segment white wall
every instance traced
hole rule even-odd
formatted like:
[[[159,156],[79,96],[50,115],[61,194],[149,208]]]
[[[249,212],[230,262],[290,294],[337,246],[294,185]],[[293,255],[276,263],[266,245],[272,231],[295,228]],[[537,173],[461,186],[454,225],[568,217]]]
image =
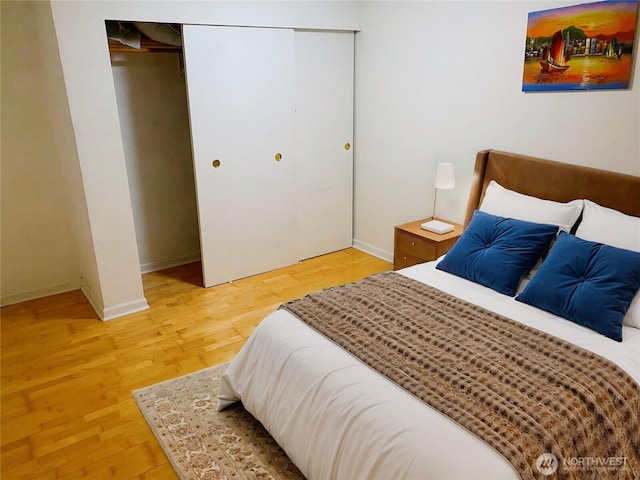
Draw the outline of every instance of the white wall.
[[[355,128],[355,245],[388,259],[392,258],[394,225],[430,216],[433,204],[433,186],[436,162],[447,161],[455,163],[457,187],[453,190],[441,191],[438,198],[438,215],[456,221],[463,222],[476,151],[489,148],[520,153],[636,175],[640,174],[640,146],[638,140],[640,128],[640,65],[636,57],[633,89],[620,91],[563,92],[526,94],[521,91],[524,47],[528,12],[570,5],[576,2],[505,1],[489,2],[481,1],[441,2],[365,2],[361,10],[361,30],[356,36]]]
[[[87,211],[82,188],[78,160],[49,4],[45,2],[16,2],[2,1],[1,5],[2,37],[2,132],[1,247],[2,280],[1,285],[1,303],[5,305],[29,299],[80,288],[97,303],[101,302],[99,289],[91,288],[99,284],[92,250]]]
[[[178,53],[158,53],[150,54],[128,53],[113,53],[111,58],[127,171],[141,271],[147,272],[195,261],[200,258],[197,211],[185,80],[182,74]]]

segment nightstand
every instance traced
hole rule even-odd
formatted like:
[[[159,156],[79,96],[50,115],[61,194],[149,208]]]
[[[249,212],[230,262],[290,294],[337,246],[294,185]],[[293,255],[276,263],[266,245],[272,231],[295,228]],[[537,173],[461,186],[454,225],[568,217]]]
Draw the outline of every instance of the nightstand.
[[[437,259],[442,255],[448,252],[463,232],[463,226],[452,222],[446,222],[454,224],[454,231],[443,234],[437,234],[421,229],[419,225],[432,219],[428,218],[396,226],[394,240],[394,270]]]

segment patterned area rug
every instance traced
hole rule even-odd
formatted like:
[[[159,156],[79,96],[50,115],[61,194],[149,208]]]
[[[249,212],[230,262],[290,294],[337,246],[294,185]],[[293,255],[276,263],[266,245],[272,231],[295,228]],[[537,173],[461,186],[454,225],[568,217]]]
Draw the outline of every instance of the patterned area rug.
[[[255,419],[238,403],[220,412],[216,411],[217,396],[221,377],[227,365],[222,364],[185,376],[134,391],[133,396],[180,479],[189,480],[296,479],[305,479],[259,422]]]

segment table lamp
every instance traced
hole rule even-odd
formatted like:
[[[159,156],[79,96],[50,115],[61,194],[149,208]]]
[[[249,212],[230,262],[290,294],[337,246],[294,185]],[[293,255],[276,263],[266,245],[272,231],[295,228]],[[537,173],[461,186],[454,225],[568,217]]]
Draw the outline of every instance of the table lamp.
[[[454,230],[454,226],[445,222],[435,220],[437,196],[438,189],[451,189],[455,187],[455,183],[454,172],[452,163],[439,163],[437,167],[433,208],[432,220],[421,224],[421,228],[425,230],[439,234],[442,234],[450,232]]]

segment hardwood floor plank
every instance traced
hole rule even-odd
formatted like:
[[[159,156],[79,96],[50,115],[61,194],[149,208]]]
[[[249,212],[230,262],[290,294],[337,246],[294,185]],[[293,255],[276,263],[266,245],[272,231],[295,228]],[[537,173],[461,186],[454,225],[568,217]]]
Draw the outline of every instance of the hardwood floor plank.
[[[1,308],[1,390],[0,394],[1,450],[0,476],[4,480],[97,478],[130,479],[176,479],[175,474],[132,398],[131,391],[233,359],[260,320],[282,303],[330,286],[349,282],[392,268],[390,264],[352,248],[307,260],[293,266],[206,289],[201,287],[201,269],[197,263],[142,275],[149,310],[106,322],[100,322],[80,290]]]

